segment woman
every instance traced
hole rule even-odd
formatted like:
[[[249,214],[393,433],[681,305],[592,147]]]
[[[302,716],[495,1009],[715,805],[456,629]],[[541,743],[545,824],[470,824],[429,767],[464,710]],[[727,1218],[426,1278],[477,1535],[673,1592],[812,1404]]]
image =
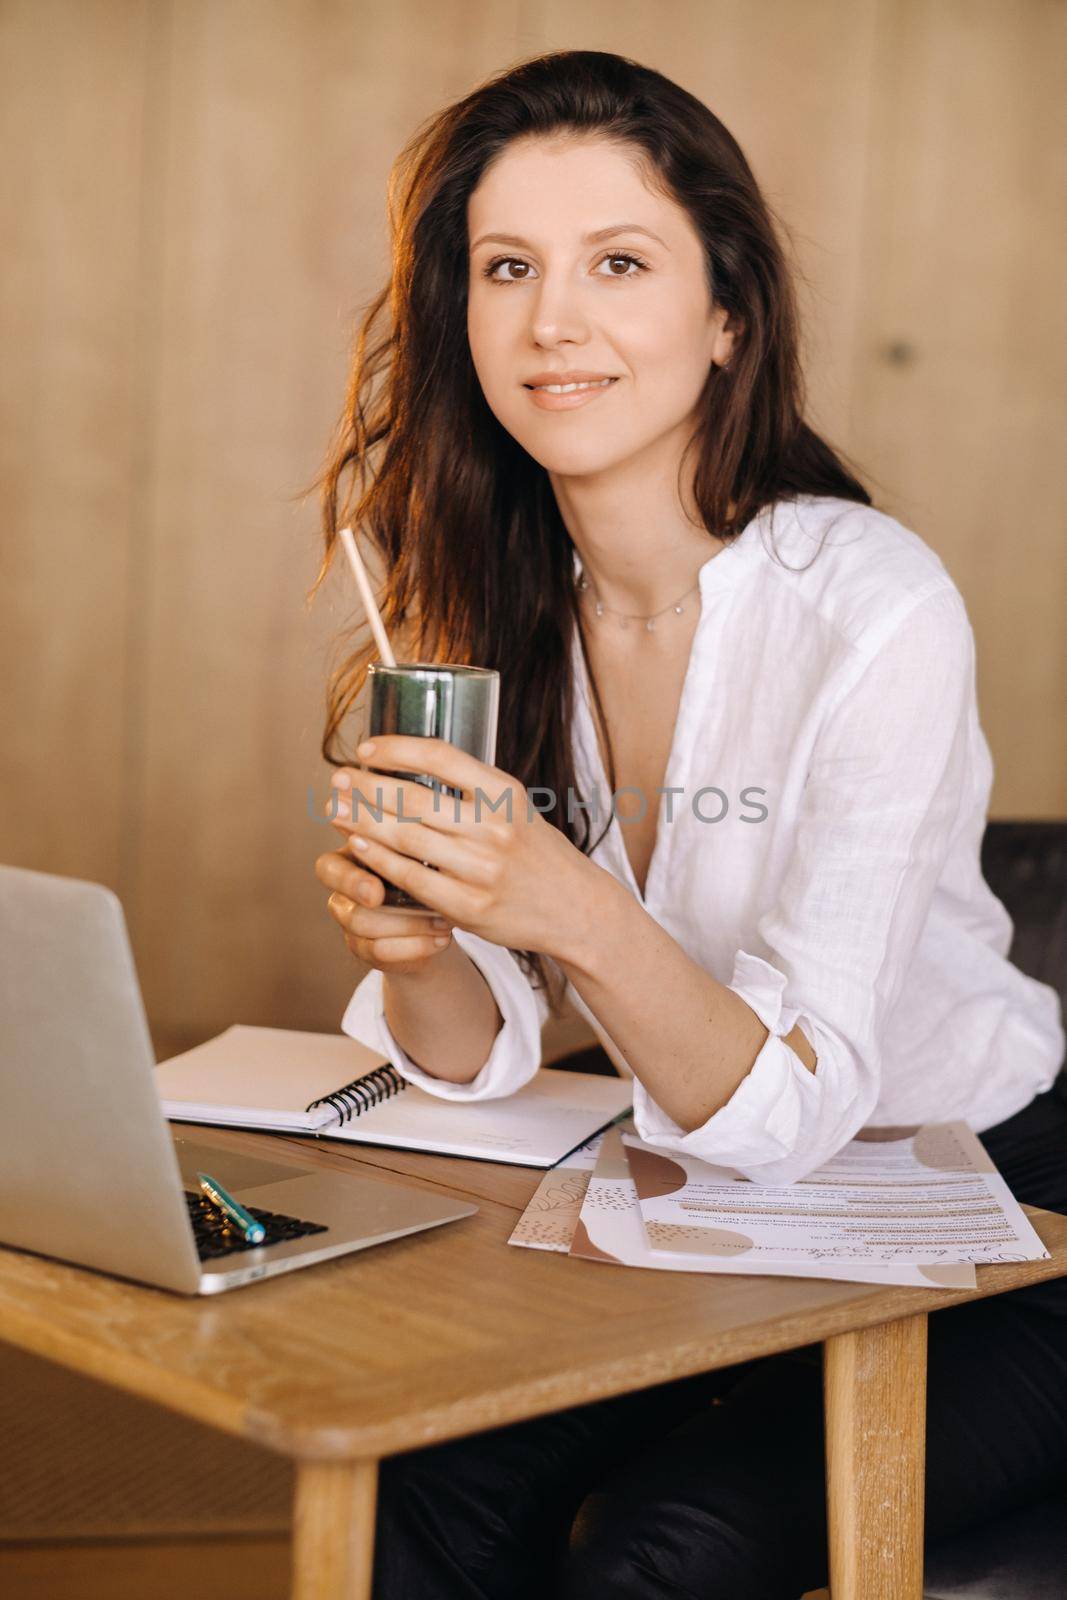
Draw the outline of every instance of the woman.
[[[567,988],[620,1070],[634,1075],[636,1129],[649,1142],[727,1164],[754,1179],[788,1183],[816,1168],[864,1126],[967,1117],[1022,1200],[1067,1207],[1067,1107],[1050,1092],[1064,1053],[1057,997],[1006,961],[1012,926],[978,868],[992,768],[975,709],[973,638],[960,597],[940,561],[919,537],[879,511],[836,453],[803,422],[794,294],[767,207],[737,143],[704,105],[658,74],[610,54],[567,51],[516,66],[429,121],[408,147],[393,180],[394,277],[363,326],[343,426],[325,484],[328,568],[345,471],[357,476],[345,514],[377,544],[387,576],[383,615],[411,658],[498,667],[502,689],[497,763],[489,767],[441,742],[380,737],[333,781],[383,809],[344,805],[334,823],[351,842],[316,864],[349,949],[370,967],[341,1024],[431,1093],[462,1100],[508,1095],[537,1070],[541,1025]],[[376,1595],[795,1597],[826,1579],[819,1368],[803,1356],[666,1387],[401,1457],[383,1470]],[[1058,1285],[940,1313],[931,1320],[928,1528],[936,1535],[1036,1494],[1067,1466],[1060,1416],[1067,1399],[1067,1319]],[[334,673],[325,755],[364,679],[368,648]],[[440,913],[436,922],[380,911],[384,877]],[[431,772],[465,795],[447,806],[395,771]],[[387,303],[392,331],[373,333]]]

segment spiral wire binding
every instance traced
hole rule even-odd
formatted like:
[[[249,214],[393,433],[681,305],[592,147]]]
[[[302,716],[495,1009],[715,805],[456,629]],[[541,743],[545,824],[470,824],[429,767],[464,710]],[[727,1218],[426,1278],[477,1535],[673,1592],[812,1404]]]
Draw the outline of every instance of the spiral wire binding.
[[[379,1103],[398,1093],[407,1086],[405,1081],[391,1064],[384,1064],[362,1075],[336,1091],[312,1101],[305,1109],[308,1113],[320,1106],[327,1106],[337,1114],[339,1123],[343,1124]]]

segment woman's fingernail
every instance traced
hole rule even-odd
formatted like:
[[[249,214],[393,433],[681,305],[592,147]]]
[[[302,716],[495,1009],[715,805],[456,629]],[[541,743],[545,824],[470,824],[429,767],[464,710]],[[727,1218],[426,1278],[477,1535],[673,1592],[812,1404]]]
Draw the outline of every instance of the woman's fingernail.
[[[449,940],[447,936],[436,936],[433,940],[434,946],[442,947],[448,944]]]
[[[351,778],[348,772],[344,771],[337,771],[331,779],[331,786],[340,790],[347,790],[351,788]]]
[[[363,741],[357,748],[357,753],[360,757],[364,757],[368,756],[374,752],[375,746],[374,741]]]
[[[432,919],[431,926],[438,929],[445,929],[449,926],[445,918],[437,917]]]
[[[336,804],[335,819],[346,820],[351,820],[351,808],[349,802],[343,798],[338,798]]]
[[[369,847],[368,841],[360,836],[352,835],[349,840],[351,847],[358,851],[366,851]]]

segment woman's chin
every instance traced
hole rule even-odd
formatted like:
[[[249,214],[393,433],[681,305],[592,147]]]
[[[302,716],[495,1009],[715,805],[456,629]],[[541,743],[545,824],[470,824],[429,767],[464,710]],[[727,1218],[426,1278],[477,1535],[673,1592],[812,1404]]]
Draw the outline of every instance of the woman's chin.
[[[593,440],[561,442],[546,446],[544,440],[521,441],[526,452],[552,475],[564,478],[580,478],[602,474],[626,460],[632,452],[614,443],[609,446],[606,442],[598,446]]]

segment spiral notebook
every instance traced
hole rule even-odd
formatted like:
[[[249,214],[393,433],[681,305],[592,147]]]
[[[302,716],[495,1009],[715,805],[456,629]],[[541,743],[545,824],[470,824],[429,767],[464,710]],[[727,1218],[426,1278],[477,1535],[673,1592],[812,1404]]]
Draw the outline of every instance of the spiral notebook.
[[[527,1085],[507,1097],[481,1101],[454,1101],[432,1095],[407,1082],[385,1058],[344,1034],[323,1034],[236,1024],[209,1041],[164,1062],[156,1068],[157,1086],[165,1115],[172,1120],[319,1136],[536,1167],[549,1167],[629,1109],[632,1091],[629,1081],[543,1067]]]

